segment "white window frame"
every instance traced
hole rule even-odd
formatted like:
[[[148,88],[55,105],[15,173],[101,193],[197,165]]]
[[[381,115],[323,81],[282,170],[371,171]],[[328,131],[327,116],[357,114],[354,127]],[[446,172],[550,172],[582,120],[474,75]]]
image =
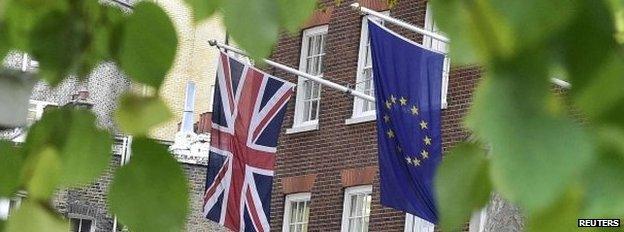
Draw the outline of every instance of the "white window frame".
[[[292,128],[287,129],[287,134],[295,133],[314,130],[318,130],[318,119],[320,115],[317,115],[316,120],[303,121],[304,105],[303,98],[305,93],[302,89],[303,84],[307,79],[303,77],[299,77],[298,80],[295,109],[293,124]],[[301,47],[299,67],[300,71],[304,72],[306,71],[308,51],[307,47],[310,41],[310,37],[315,36],[322,34],[327,35],[328,29],[328,25],[323,25],[310,28],[303,31]],[[317,108],[317,114],[319,114],[320,110],[320,90],[322,86],[319,86],[319,102]],[[325,54],[326,52],[324,47],[323,49]],[[325,58],[323,54],[323,63]],[[324,43],[327,39],[326,36]],[[321,62],[321,68],[323,66]]]
[[[89,232],[95,232],[96,225],[96,221],[95,218],[83,215],[77,214],[71,214],[71,212],[68,216],[68,217],[70,224],[70,230],[74,228],[71,228],[71,221],[72,219],[81,220],[87,220],[91,221],[91,226]],[[78,232],[80,231],[80,228],[78,228]],[[82,226],[82,223],[79,224]],[[73,232],[73,230],[71,231]]]
[[[482,209],[482,210],[474,212],[471,218],[469,225],[469,232],[483,232],[485,231],[485,227],[487,220],[487,206]]]
[[[361,91],[359,84],[364,81],[364,69],[366,65],[366,56],[371,54],[370,53],[368,44],[370,40],[368,30],[368,20],[377,20],[383,23],[384,21],[374,16],[368,15],[362,16],[362,21],[358,57],[357,71],[356,76],[355,89]],[[373,121],[376,119],[375,108],[365,111],[363,110],[362,104],[368,101],[358,97],[354,97],[353,106],[353,112],[351,117],[344,122],[347,124],[353,124],[371,121]],[[379,13],[386,15],[389,15],[390,11],[384,11]],[[372,79],[371,82],[371,88],[374,89],[374,84]],[[371,92],[370,95],[374,97],[374,92]]]
[[[26,197],[26,193],[19,191],[14,197],[8,198],[0,198],[0,220],[5,220],[16,210],[20,207],[22,200],[22,199]]]
[[[304,193],[299,193],[291,194],[287,195],[285,199],[284,212],[283,223],[283,227],[282,231],[285,232],[290,232],[290,217],[292,208],[291,203],[296,202],[301,202],[306,201],[308,202],[307,206],[309,209],[311,200],[311,194],[308,192]],[[306,223],[309,222],[309,218],[306,218]],[[308,216],[309,217],[309,213]]]
[[[406,214],[406,218],[405,223],[404,232],[434,232],[435,226],[434,224],[423,219],[417,216],[407,213]]]
[[[351,207],[352,207],[350,198],[352,195],[365,194],[370,194],[372,199],[372,185],[363,185],[361,186],[349,187],[345,189],[343,203],[343,208],[342,219],[341,232],[349,232],[349,215]],[[370,211],[369,213],[369,226],[370,224]],[[371,205],[368,209],[372,208],[372,202],[371,200]]]
[[[443,75],[441,95],[441,101],[442,109],[446,109],[448,105],[447,100],[448,86],[450,71],[450,57],[448,54],[449,48],[449,44],[446,43],[433,38],[429,36],[423,35],[423,45],[431,50],[443,53],[445,56],[443,67]],[[433,14],[431,9],[431,5],[427,2],[425,21],[424,29],[430,31],[438,33],[443,34],[443,33],[439,31],[433,18]]]

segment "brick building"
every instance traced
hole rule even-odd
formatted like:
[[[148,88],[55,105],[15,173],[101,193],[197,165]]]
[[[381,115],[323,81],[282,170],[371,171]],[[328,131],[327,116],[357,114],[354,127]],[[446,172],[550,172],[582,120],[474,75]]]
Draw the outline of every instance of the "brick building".
[[[374,105],[328,88],[324,88],[277,69],[268,69],[270,73],[298,84],[296,95],[289,103],[279,142],[271,206],[271,231],[434,231],[433,226],[415,217],[380,205],[379,200],[379,182],[377,168],[377,148]],[[371,70],[365,21],[376,19],[361,15],[348,6],[355,1],[320,0],[320,7],[297,35],[282,35],[270,59],[312,74],[321,74],[327,79],[343,85],[349,85],[367,93],[372,93]],[[83,188],[60,190],[55,205],[61,213],[81,223],[92,223],[94,231],[112,231],[115,226],[114,216],[106,208],[106,194],[114,171],[119,167],[126,151],[127,140],[121,136],[116,139],[109,170],[93,183]],[[34,100],[62,105],[71,101],[71,94],[85,87],[91,94],[99,123],[114,131],[111,113],[116,104],[116,96],[133,86],[112,64],[106,64],[93,74],[96,78],[84,84],[71,80],[52,90],[41,83],[33,96]],[[177,94],[173,96],[164,96],[176,114],[176,122],[180,121],[183,103],[183,87],[186,81],[213,74],[196,74],[209,71],[197,69],[211,64],[190,62],[191,57],[212,62],[217,60],[204,50],[194,54],[193,50],[208,38],[202,38],[210,29],[193,30],[178,27],[189,23],[183,19],[189,13],[187,8],[177,8],[167,1],[157,1],[165,6],[173,16],[178,32],[187,36],[180,40],[185,53],[176,59],[176,66],[165,83],[164,92]],[[446,151],[470,135],[460,124],[470,105],[473,91],[481,75],[481,69],[473,66],[454,67],[445,69],[444,101],[446,105],[442,112],[443,147]],[[206,157],[197,157],[206,141],[198,139],[185,150],[174,151],[189,178],[191,212],[187,221],[186,231],[227,231],[203,217],[201,210],[206,171]],[[424,0],[401,0],[391,7],[383,0],[357,0],[361,5],[430,30],[437,30]],[[471,232],[517,230],[514,219],[502,211],[517,215],[514,207],[496,198],[484,213],[477,214],[465,228]],[[391,29],[412,40],[439,51],[446,52],[446,44],[388,24]],[[154,132],[154,137],[173,141],[174,124],[170,123]],[[195,128],[198,135],[210,130],[210,113],[204,113]],[[489,221],[505,221],[501,227],[491,227]],[[210,105],[196,105],[196,111],[206,111]],[[203,88],[213,84],[203,80],[197,84]],[[114,81],[98,84],[97,79],[109,79]],[[206,99],[213,96],[198,97],[198,104]],[[198,96],[211,90],[198,89]],[[108,74],[113,78],[97,78]],[[447,67],[451,67],[452,62],[447,61]],[[167,141],[161,141],[166,145],[172,145]],[[494,218],[499,215],[506,218]]]
[[[332,89],[322,87],[277,69],[272,69],[274,75],[298,84],[296,96],[289,104],[277,153],[277,160],[271,205],[271,231],[315,231],[434,231],[433,226],[421,219],[380,205],[374,105]],[[321,1],[321,6],[298,35],[282,35],[271,58],[275,61],[327,79],[339,84],[348,85],[367,93],[372,93],[371,70],[366,20],[379,20],[368,16],[363,16],[349,7],[354,1]],[[469,136],[460,124],[470,105],[473,91],[481,75],[479,67],[450,67],[447,59],[443,93],[443,103],[447,103],[442,112],[443,147],[445,151]],[[433,21],[425,0],[402,0],[390,8],[386,0],[358,0],[361,5],[429,30],[437,30]],[[408,38],[434,50],[446,52],[446,44],[389,24],[389,28]],[[477,214],[466,230],[483,231],[482,214]]]

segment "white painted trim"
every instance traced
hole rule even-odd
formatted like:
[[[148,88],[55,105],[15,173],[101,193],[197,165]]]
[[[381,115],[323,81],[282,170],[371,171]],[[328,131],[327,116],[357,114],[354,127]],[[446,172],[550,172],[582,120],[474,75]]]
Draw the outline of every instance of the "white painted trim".
[[[482,209],[473,213],[471,219],[469,223],[469,232],[484,232],[485,230],[485,226],[487,218],[487,206]]]
[[[404,232],[434,232],[435,228],[435,225],[421,218],[411,214],[407,213],[406,214],[406,218],[405,223]]]
[[[327,34],[328,30],[328,25],[323,25],[321,26],[314,27],[307,29],[305,29],[302,34],[302,39],[300,53],[299,70],[302,72],[306,72],[305,68],[307,64],[306,59],[307,55],[307,46],[309,42],[310,37],[317,35],[323,34]],[[302,125],[303,112],[303,104],[302,99],[305,92],[302,87],[304,82],[306,78],[300,76],[298,79],[295,103],[295,108],[293,124],[293,129],[301,125]],[[320,100],[317,107],[320,108]],[[321,97],[319,92],[319,98]],[[322,75],[319,76],[322,77]],[[318,87],[321,88],[321,86]]]
[[[372,196],[372,185],[365,185],[361,186],[358,186],[345,188],[344,193],[343,204],[342,219],[341,228],[341,232],[348,232],[348,219],[351,206],[350,196],[359,194],[363,193],[364,194],[368,194]]]
[[[369,113],[367,112],[366,114],[360,115],[359,116],[346,119],[345,122],[346,125],[350,125],[368,122],[372,122],[376,120],[376,116],[375,112]]]
[[[87,220],[91,221],[90,230],[90,232],[95,232],[96,224],[97,223],[95,218],[93,217],[79,214],[69,213],[68,216],[69,222],[70,220],[70,225],[71,227],[71,221],[72,219],[83,220]],[[70,231],[72,228],[70,227]]]
[[[441,95],[441,103],[442,109],[446,109],[448,105],[447,99],[448,95],[448,87],[450,72],[450,56],[448,55],[449,49],[449,44],[431,37],[432,36],[423,35],[423,45],[431,50],[443,53],[445,57],[443,65],[443,71]],[[437,28],[434,21],[433,14],[431,9],[431,5],[427,1],[424,30],[433,31],[434,33],[438,33],[436,30]],[[433,46],[441,43],[446,44],[444,51],[440,51]]]
[[[294,126],[296,127],[289,128],[286,130],[286,134],[292,134],[311,131],[317,130],[319,129],[318,120],[312,121],[314,123],[311,123],[302,125]]]
[[[376,20],[382,20],[377,17],[370,15],[366,15],[362,17],[361,24],[361,28],[360,39],[358,51],[358,59],[356,73],[356,78],[354,88],[358,91],[358,83],[363,82],[364,80],[363,74],[367,52],[367,45],[369,40],[368,25],[367,21],[371,19]],[[366,100],[360,98],[354,97],[353,105],[352,114],[351,118],[358,118],[372,112],[374,115],[375,109],[364,111],[363,112],[362,105]],[[389,15],[389,11],[385,11],[380,14]],[[373,80],[371,80],[372,85],[374,86]]]
[[[286,195],[284,203],[283,227],[282,231],[285,232],[289,232],[290,222],[290,216],[292,208],[290,203],[295,202],[309,201],[308,202],[308,208],[311,201],[311,193],[307,192],[305,193],[298,193]]]

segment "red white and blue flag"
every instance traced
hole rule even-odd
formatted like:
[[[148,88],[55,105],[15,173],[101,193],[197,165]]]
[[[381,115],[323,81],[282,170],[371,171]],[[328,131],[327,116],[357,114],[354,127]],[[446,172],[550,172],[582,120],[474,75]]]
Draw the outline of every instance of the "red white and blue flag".
[[[220,56],[213,105],[211,140],[203,209],[205,217],[235,231],[269,231],[270,203],[277,143],[288,100],[292,96],[295,85],[262,72],[222,52]]]

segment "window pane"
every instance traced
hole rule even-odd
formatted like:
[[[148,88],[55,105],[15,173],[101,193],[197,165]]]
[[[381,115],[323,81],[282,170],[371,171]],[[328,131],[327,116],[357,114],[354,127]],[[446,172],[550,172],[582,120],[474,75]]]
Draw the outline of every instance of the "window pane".
[[[349,214],[351,217],[356,216],[356,210],[357,200],[357,196],[355,195],[353,195],[349,198],[351,198],[350,209],[350,214]]]
[[[297,209],[296,210],[297,204],[293,202],[292,204],[291,202],[290,217],[290,224],[294,223],[296,219],[296,215]]]
[[[79,232],[80,222],[80,220],[76,219],[70,219],[71,227],[71,231],[75,232]]]
[[[363,203],[364,205],[363,199],[364,201],[363,195],[358,195],[357,198],[357,208],[356,210],[357,216],[362,216],[363,214],[362,215],[363,209]]]
[[[311,111],[310,120],[316,120],[318,117],[318,104],[319,104],[318,100],[314,100],[310,102],[311,104]]]
[[[306,80],[304,83],[304,92],[305,92],[304,96],[304,100],[308,100],[312,98],[312,95],[314,84],[312,81]]]
[[[91,227],[92,221],[90,220],[81,220],[82,224],[81,222],[81,228],[80,232],[89,232],[91,231]]]

